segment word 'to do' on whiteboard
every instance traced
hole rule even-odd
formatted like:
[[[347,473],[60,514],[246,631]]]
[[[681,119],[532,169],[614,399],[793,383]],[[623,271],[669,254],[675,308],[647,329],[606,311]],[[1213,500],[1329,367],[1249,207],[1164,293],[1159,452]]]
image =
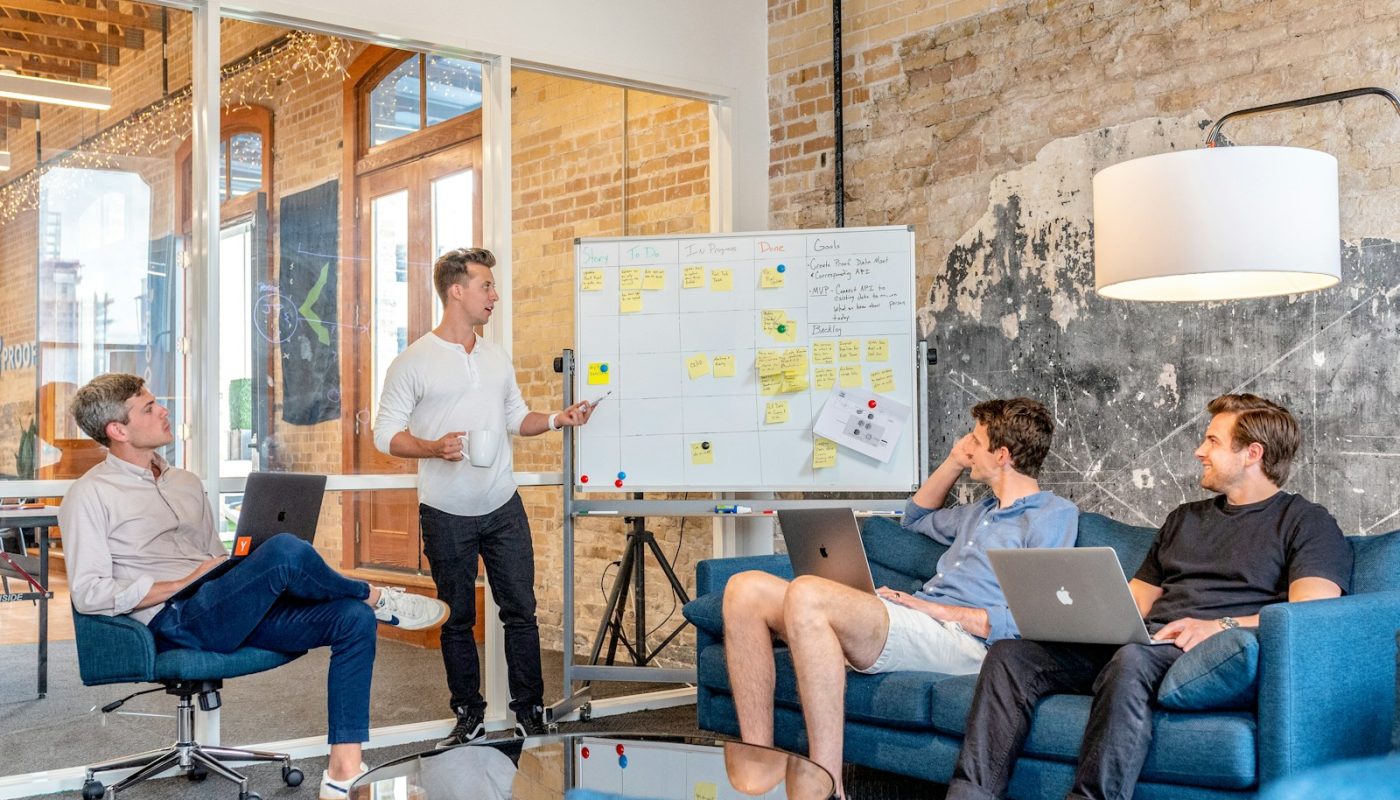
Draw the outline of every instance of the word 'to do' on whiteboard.
[[[577,433],[576,490],[838,490],[905,491],[917,485],[919,431],[905,429],[886,462],[814,434],[813,425],[833,388],[854,389],[918,410],[914,286],[914,240],[910,227],[886,227],[683,236],[576,239],[576,398],[590,401],[612,392]]]

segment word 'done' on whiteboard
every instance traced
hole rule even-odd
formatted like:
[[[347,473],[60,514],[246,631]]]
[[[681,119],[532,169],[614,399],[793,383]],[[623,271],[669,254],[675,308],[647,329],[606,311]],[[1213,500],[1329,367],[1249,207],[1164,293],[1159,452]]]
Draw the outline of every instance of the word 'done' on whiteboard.
[[[918,409],[914,308],[913,235],[908,227],[895,227],[650,238],[581,239],[576,242],[576,398],[593,400],[612,392],[578,433],[577,488],[584,490],[705,490],[834,489],[907,490],[917,483],[917,441],[924,431],[905,431],[887,464],[814,435],[812,425],[832,388],[858,388]]]

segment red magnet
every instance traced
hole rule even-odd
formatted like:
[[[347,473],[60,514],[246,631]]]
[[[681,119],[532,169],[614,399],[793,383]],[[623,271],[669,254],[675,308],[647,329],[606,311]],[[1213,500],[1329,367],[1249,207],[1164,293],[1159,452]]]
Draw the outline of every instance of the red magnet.
[[[874,401],[873,399],[868,401],[868,407],[872,409],[876,408],[877,404],[875,400]]]
[[[583,475],[581,476],[580,477],[580,482],[583,483],[588,483],[589,479],[587,475]]]
[[[623,755],[625,751],[624,744],[616,744],[616,751],[618,755]]]
[[[621,488],[623,485],[623,480],[621,479],[617,479],[613,482],[617,488]]]
[[[588,747],[581,747],[581,754],[582,758],[587,759],[590,755],[590,751]]]

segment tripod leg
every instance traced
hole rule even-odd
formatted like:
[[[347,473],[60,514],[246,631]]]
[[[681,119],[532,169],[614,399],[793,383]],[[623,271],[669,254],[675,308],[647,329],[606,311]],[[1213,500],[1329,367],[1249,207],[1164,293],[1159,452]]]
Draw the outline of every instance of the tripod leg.
[[[617,631],[614,625],[620,625],[620,619],[615,622],[614,618],[620,605],[626,603],[626,595],[630,582],[633,555],[631,545],[631,536],[629,533],[627,546],[619,567],[619,571],[611,590],[595,637],[589,660],[589,664],[598,665],[605,634],[613,630],[612,644],[610,648],[609,664],[616,647]]]
[[[673,591],[682,605],[688,603],[690,599],[682,583],[679,579],[671,565],[654,539],[650,539],[648,544],[653,554],[671,585]]]

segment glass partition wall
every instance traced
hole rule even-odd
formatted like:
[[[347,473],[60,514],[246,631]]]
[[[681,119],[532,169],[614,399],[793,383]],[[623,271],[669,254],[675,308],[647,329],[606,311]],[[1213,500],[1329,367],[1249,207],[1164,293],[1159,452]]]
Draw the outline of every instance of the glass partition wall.
[[[237,524],[243,478],[253,469],[312,472],[332,475],[315,544],[329,562],[348,574],[431,591],[430,566],[422,556],[412,464],[377,452],[370,430],[386,368],[395,356],[441,319],[430,271],[435,257],[453,247],[484,246],[497,250],[510,330],[486,330],[511,345],[525,398],[533,409],[559,408],[563,385],[549,364],[572,340],[572,242],[575,237],[710,231],[711,102],[538,69],[510,69],[509,61],[432,45],[391,47],[360,37],[240,18],[217,18],[217,38],[206,36],[199,8],[112,0],[76,5],[54,0],[32,0],[16,11],[0,5],[0,68],[109,87],[112,107],[99,110],[0,99],[0,149],[10,153],[10,171],[0,171],[0,407],[0,498],[58,497],[106,452],[75,427],[66,410],[76,388],[104,371],[139,373],[170,411],[177,435],[166,456],[207,480],[226,534]],[[540,474],[545,486],[522,490],[535,534],[543,646],[560,651],[559,490],[560,439],[546,435],[516,443],[516,470]],[[602,603],[591,592],[616,556],[617,533],[598,526],[580,557],[578,630],[592,631]],[[272,731],[260,729],[236,700],[224,709],[225,742],[319,737],[323,717],[286,718]],[[198,136],[197,41],[218,41],[217,131]],[[425,704],[372,725],[440,719],[448,714],[440,664],[427,663],[434,672],[409,695]],[[710,544],[698,527],[657,531],[685,576]],[[165,724],[116,719],[127,735],[110,737],[116,754],[164,743]],[[43,763],[3,765],[2,774],[80,764],[56,746]],[[210,191],[202,201],[196,170],[207,154]],[[157,694],[128,708],[167,714]],[[83,715],[51,722],[56,740]],[[655,620],[671,612],[669,596],[656,598]],[[431,634],[409,643],[433,648]]]

